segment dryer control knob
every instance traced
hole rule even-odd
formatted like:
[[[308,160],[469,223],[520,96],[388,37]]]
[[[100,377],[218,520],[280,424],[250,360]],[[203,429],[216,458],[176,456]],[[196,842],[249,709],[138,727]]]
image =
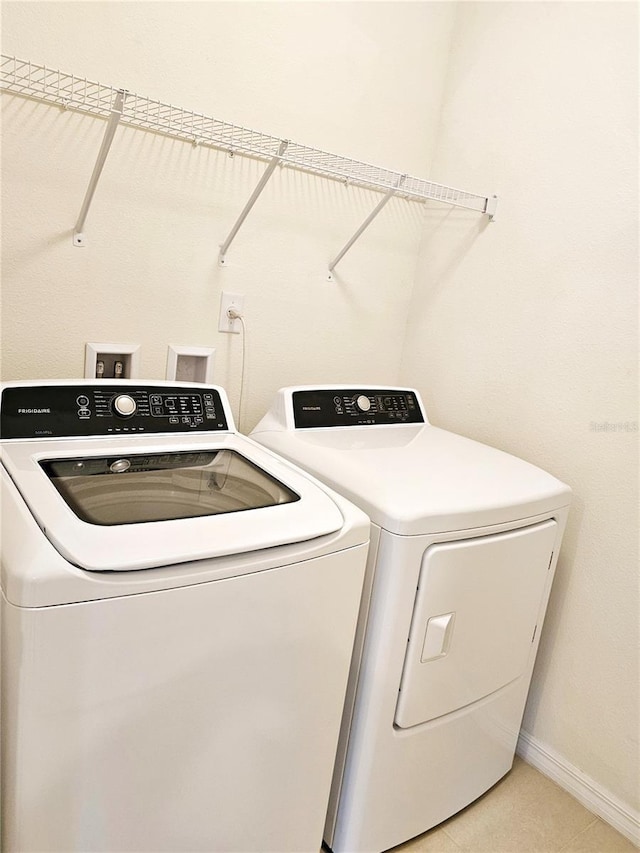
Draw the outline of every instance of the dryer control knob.
[[[118,396],[114,399],[113,406],[116,413],[122,417],[128,417],[134,414],[137,408],[137,405],[134,399],[128,395],[123,394]]]
[[[363,395],[359,395],[356,399],[356,405],[359,410],[363,412],[368,412],[371,407],[371,401],[367,396]]]

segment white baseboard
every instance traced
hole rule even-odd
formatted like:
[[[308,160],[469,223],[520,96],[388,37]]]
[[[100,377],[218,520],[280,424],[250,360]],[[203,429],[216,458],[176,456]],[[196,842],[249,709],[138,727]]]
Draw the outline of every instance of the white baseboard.
[[[563,757],[522,730],[517,745],[517,752],[523,759],[555,782],[588,809],[606,822],[640,848],[640,814],[608,792],[592,779],[567,762]]]

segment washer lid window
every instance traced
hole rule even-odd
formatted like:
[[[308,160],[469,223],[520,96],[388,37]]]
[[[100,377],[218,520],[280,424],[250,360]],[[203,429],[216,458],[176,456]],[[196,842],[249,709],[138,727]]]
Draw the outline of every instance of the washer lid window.
[[[1,449],[2,462],[33,516],[55,549],[74,566],[94,571],[124,571],[182,564],[193,561],[239,554],[303,542],[343,530],[344,518],[337,504],[325,490],[306,475],[248,439],[234,434],[184,435],[179,441],[170,436],[68,440],[55,440],[3,442]],[[94,514],[93,521],[84,520],[78,511]]]
[[[87,523],[106,526],[164,521],[243,511],[298,501],[300,496],[233,450],[224,449],[215,451],[183,452],[122,457],[110,456],[42,460],[40,464],[65,501],[77,516]]]

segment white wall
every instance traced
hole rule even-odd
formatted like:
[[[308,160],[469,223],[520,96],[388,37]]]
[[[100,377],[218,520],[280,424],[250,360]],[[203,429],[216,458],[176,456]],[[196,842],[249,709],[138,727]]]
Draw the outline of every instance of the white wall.
[[[488,225],[467,214],[433,211],[423,239],[401,377],[421,389],[437,424],[515,453],[549,470],[574,488],[575,496],[523,728],[535,742],[633,811],[639,804],[638,629],[637,452],[638,124],[638,8],[628,3],[515,3],[462,3],[455,30],[434,172],[441,180],[500,194],[497,222]]]
[[[380,195],[286,170],[277,170],[228,252],[228,268],[217,266],[218,251],[266,165],[120,126],[87,219],[85,248],[73,248],[71,236],[104,130],[104,122],[3,93],[3,378],[8,379],[82,376],[85,341],[140,342],[143,377],[164,378],[167,344],[216,346],[216,381],[227,388],[237,412],[241,356],[240,336],[217,334],[220,291],[244,293],[248,333],[246,402],[242,426],[249,430],[280,385],[321,381],[396,381],[400,360],[399,331],[404,329],[424,209],[394,199],[337,268],[337,282],[327,282],[327,265],[378,202]],[[429,174],[454,9],[448,4],[237,2],[3,2],[2,7],[2,52],[307,144],[419,176]]]

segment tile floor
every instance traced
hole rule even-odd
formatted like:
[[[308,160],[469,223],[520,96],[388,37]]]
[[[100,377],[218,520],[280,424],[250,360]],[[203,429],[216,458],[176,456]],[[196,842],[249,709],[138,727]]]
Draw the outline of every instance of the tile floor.
[[[400,846],[393,848],[393,853],[523,853],[633,853],[638,850],[632,843],[590,812],[556,784],[517,757],[510,773],[477,801],[444,823],[424,834]]]

